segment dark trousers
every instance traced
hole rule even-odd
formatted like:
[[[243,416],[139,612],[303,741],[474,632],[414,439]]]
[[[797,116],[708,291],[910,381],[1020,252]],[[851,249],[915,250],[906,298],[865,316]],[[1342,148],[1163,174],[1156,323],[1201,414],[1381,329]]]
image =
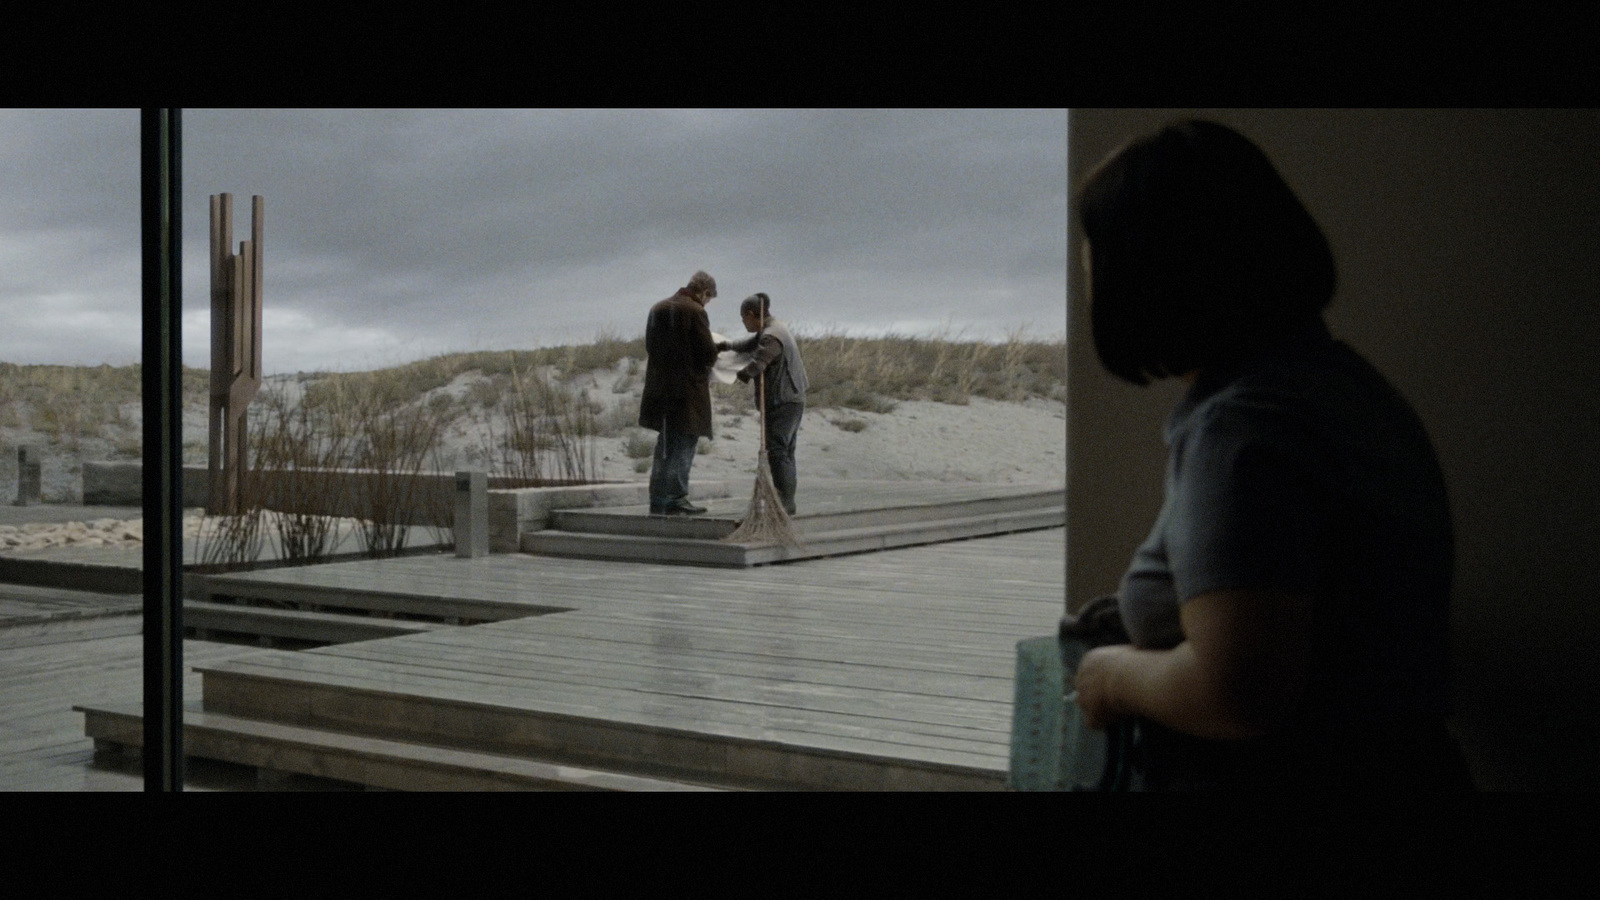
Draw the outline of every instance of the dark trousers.
[[[658,434],[652,459],[649,485],[651,506],[656,508],[688,502],[690,472],[698,445],[698,435],[675,428],[664,422]]]
[[[766,412],[766,449],[775,487],[787,512],[795,513],[795,496],[797,485],[797,474],[795,460],[797,437],[804,409],[804,403],[796,401],[769,408]]]

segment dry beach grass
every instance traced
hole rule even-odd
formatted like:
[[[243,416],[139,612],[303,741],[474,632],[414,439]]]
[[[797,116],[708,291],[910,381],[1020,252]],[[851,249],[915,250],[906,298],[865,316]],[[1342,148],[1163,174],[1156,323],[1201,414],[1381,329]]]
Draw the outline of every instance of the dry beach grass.
[[[372,371],[271,376],[250,409],[252,444],[261,466],[390,466],[398,471],[482,469],[498,475],[628,481],[645,479],[654,435],[635,426],[644,365],[643,341],[603,332],[589,343],[527,350],[455,353]],[[925,336],[852,337],[832,330],[797,333],[813,386],[796,456],[802,478],[816,478],[1064,483],[1065,475],[1065,338],[1036,339],[1019,328],[997,343],[968,340],[947,331]],[[30,444],[41,453],[45,501],[66,504],[80,499],[82,461],[140,458],[139,368],[0,365],[0,484],[16,485],[17,446]],[[717,437],[703,443],[693,471],[696,479],[749,480],[757,467],[757,424],[749,386],[713,385]],[[185,370],[185,457],[188,464],[205,463],[206,372]],[[316,522],[282,523],[275,527],[297,529],[295,538],[314,545]]]

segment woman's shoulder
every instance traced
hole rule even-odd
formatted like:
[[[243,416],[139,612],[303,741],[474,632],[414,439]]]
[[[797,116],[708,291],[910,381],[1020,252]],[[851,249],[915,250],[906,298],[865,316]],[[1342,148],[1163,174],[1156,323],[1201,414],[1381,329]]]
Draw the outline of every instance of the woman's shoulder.
[[[1274,419],[1289,415],[1334,415],[1337,411],[1360,410],[1376,411],[1389,407],[1407,405],[1387,379],[1368,361],[1342,342],[1331,342],[1313,352],[1263,360],[1220,380],[1192,403],[1193,411],[1204,419],[1217,417]]]
[[[1425,428],[1411,405],[1381,373],[1358,354],[1341,344],[1324,355],[1292,365],[1247,373],[1207,396],[1174,431],[1174,445],[1190,453],[1219,454],[1231,458],[1254,447],[1286,465],[1340,474],[1365,473],[1377,480],[1432,482],[1438,462]]]

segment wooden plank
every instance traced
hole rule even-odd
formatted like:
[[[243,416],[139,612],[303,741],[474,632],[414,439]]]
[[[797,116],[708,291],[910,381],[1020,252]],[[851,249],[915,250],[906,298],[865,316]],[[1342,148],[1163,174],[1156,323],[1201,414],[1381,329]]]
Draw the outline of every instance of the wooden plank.
[[[582,611],[419,636],[250,660],[246,668],[264,676],[311,679],[324,685],[562,716],[604,718],[624,725],[673,729],[688,722],[710,735],[871,754],[1004,771],[1009,750],[1011,675],[1016,640],[1052,629],[1060,614],[1063,571],[1059,531],[959,550],[932,548],[881,555],[870,565],[827,560],[812,571],[706,573],[665,566],[612,567],[603,583],[580,575],[597,564],[557,561],[523,562],[516,589],[573,603],[580,592],[588,598]],[[363,702],[352,701],[340,715],[352,715]],[[515,564],[502,559],[500,578]],[[660,647],[664,634],[678,643]]]
[[[421,694],[408,693],[409,683],[397,679],[387,690],[351,696],[335,703],[336,691],[317,703],[315,718],[303,724],[336,729],[369,731],[374,708],[388,713],[388,734],[408,733],[427,742],[441,742],[453,734],[462,741],[491,742],[498,752],[515,752],[538,749],[540,734],[555,733],[542,744],[573,752],[584,745],[563,732],[566,725],[579,724],[583,732],[616,734],[609,746],[624,757],[649,750],[641,735],[665,736],[714,744],[730,741],[782,746],[789,752],[824,751],[874,758],[887,765],[899,763],[948,766],[1002,778],[1009,748],[1004,740],[973,732],[970,739],[922,735],[886,728],[881,721],[850,716],[798,717],[775,711],[757,720],[749,704],[674,704],[674,717],[666,724],[651,720],[652,698],[638,693],[617,693],[601,705],[550,700],[530,709],[521,705],[525,698],[504,694],[434,691]],[[338,676],[322,676],[308,685],[340,685]],[[588,744],[593,753],[602,755],[608,746],[603,738]],[[513,731],[503,723],[509,718],[517,721],[513,740],[503,736]],[[400,717],[396,710],[408,705],[415,711],[410,717]],[[430,725],[419,729],[417,720]]]
[[[532,698],[606,696],[619,690],[652,694],[658,699],[680,697],[690,701],[745,701],[763,706],[852,715],[862,715],[934,725],[987,723],[1006,718],[995,706],[1006,701],[1012,687],[1006,677],[965,676],[964,683],[953,678],[950,691],[932,690],[925,679],[903,687],[862,683],[863,677],[831,682],[808,680],[798,671],[793,677],[774,677],[774,673],[721,669],[714,662],[691,668],[615,663],[598,666],[573,658],[558,666],[546,660],[524,661],[522,667],[490,666],[480,658],[428,659],[424,654],[407,661],[373,654],[365,660],[372,668],[333,667],[329,668],[371,679],[381,671],[386,687],[401,677],[413,677],[419,686],[431,684],[475,690],[492,690],[506,695],[525,694]],[[542,663],[536,676],[527,675],[530,663]]]
[[[856,758],[1001,777],[1008,760],[1011,680],[1016,640],[1053,631],[1062,610],[1064,571],[1062,530],[1057,529],[766,568],[706,571],[667,565],[626,565],[508,555],[469,560],[448,556],[417,556],[245,573],[228,578],[566,607],[570,612],[293,653],[226,646],[214,661],[187,658],[197,669],[302,682],[309,707],[340,721],[358,721],[374,704],[478,733],[494,722],[558,737],[608,727],[638,746],[701,746],[704,754],[720,739],[782,767],[792,755],[818,760]],[[48,717],[95,698],[80,690],[30,711],[3,705],[43,679],[127,680],[138,692],[138,666],[77,669],[35,652],[9,672],[0,668],[0,721],[21,729],[0,740],[0,787],[13,769],[24,782],[44,783],[69,762],[40,763],[41,757],[86,760],[92,750],[77,714],[68,713],[66,735]],[[504,716],[542,716],[544,725],[514,725]],[[21,762],[7,766],[6,739]]]
[[[0,654],[0,776],[0,790],[143,790],[142,775],[95,767],[93,740],[84,735],[82,714],[72,710],[73,704],[137,702],[142,696],[142,636],[130,635],[49,645],[8,648]],[[204,665],[259,651],[237,646],[184,641],[185,663]],[[199,697],[200,675],[186,671],[184,682],[185,697]]]
[[[213,713],[195,712],[185,716],[185,745],[196,753],[241,764],[401,790],[474,790],[705,791],[713,788],[627,774],[551,764],[517,758],[371,738],[242,719]],[[101,711],[86,711],[90,733],[134,747],[142,744],[141,707],[129,706]]]
[[[699,672],[803,684],[926,694],[943,697],[967,695],[989,697],[1002,696],[1009,685],[1009,677],[998,672],[1010,664],[1002,655],[993,659],[994,674],[974,673],[971,667],[936,668],[915,657],[885,663],[867,653],[845,660],[805,652],[735,653],[706,650],[690,650],[644,662],[629,647],[595,641],[583,642],[556,637],[543,641],[530,640],[508,645],[479,643],[454,653],[433,642],[392,643],[380,648],[365,648],[378,659],[404,660],[403,648],[415,648],[415,658],[451,666],[462,665],[467,670],[498,671],[530,680],[548,679],[575,669],[614,669],[619,666],[646,667],[658,673]],[[361,648],[348,648],[338,658],[358,661]],[[985,683],[984,679],[993,679],[999,685]]]

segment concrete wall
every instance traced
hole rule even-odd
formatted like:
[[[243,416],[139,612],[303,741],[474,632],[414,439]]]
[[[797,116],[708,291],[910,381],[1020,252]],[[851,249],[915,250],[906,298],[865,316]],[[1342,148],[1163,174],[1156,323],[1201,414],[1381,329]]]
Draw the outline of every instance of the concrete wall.
[[[1457,726],[1480,786],[1491,789],[1600,788],[1600,654],[1593,646],[1600,630],[1600,298],[1600,114],[1593,111],[1406,110],[1073,110],[1068,119],[1072,186],[1118,145],[1181,115],[1201,115],[1235,127],[1259,143],[1324,227],[1339,263],[1340,287],[1328,316],[1331,329],[1383,370],[1416,407],[1435,441],[1452,495],[1458,556],[1452,639],[1456,656]],[[1090,340],[1078,249],[1082,238],[1075,218],[1069,226],[1068,607],[1112,589],[1159,507],[1162,463],[1161,423],[1181,391],[1172,381],[1141,389],[1117,382],[1099,368]]]
[[[279,482],[292,478],[337,479],[340,485],[328,484],[316,492],[301,488],[298,496],[314,496],[321,507],[310,511],[332,516],[357,516],[364,493],[374,490],[376,476],[370,472],[354,470],[324,470],[316,472],[277,472],[257,473],[268,479],[268,497],[263,506],[270,509],[283,509],[283,504],[275,500],[273,493],[284,489]],[[83,501],[85,505],[138,506],[142,503],[142,464],[138,462],[86,462],[83,466]],[[448,472],[418,473],[416,486],[410,492],[408,525],[450,527],[454,512],[455,475]],[[210,493],[209,473],[205,467],[185,466],[183,473],[183,503],[188,508],[205,507]],[[513,489],[511,479],[496,477],[487,479],[492,493],[517,493],[539,498],[548,494],[565,497],[571,486]],[[579,485],[578,495],[585,496],[601,486]],[[390,487],[391,495],[400,493],[399,489]]]
[[[142,462],[87,461],[83,463],[81,490],[82,504],[88,506],[142,506]],[[182,478],[182,501],[187,508],[204,507],[209,497],[209,473],[205,467],[184,466]]]
[[[649,505],[648,483],[638,482],[520,488],[503,487],[509,479],[490,477],[487,501],[489,550],[496,553],[518,552],[521,533],[546,529],[553,511],[564,509]],[[85,462],[83,469],[84,505],[139,506],[142,501],[142,464],[137,462]],[[409,521],[411,525],[452,527],[455,510],[455,477],[453,473],[428,473],[421,475]],[[327,515],[354,516],[357,507],[350,493],[364,490],[371,479],[369,472],[320,472],[321,477],[338,477],[351,481],[343,488],[323,492],[326,507],[317,511]],[[205,507],[209,493],[209,475],[206,467],[184,467],[183,503],[187,508]],[[719,499],[731,496],[728,482],[693,482],[689,498],[696,500]],[[267,508],[277,508],[269,498]],[[282,477],[295,473],[274,473]]]

